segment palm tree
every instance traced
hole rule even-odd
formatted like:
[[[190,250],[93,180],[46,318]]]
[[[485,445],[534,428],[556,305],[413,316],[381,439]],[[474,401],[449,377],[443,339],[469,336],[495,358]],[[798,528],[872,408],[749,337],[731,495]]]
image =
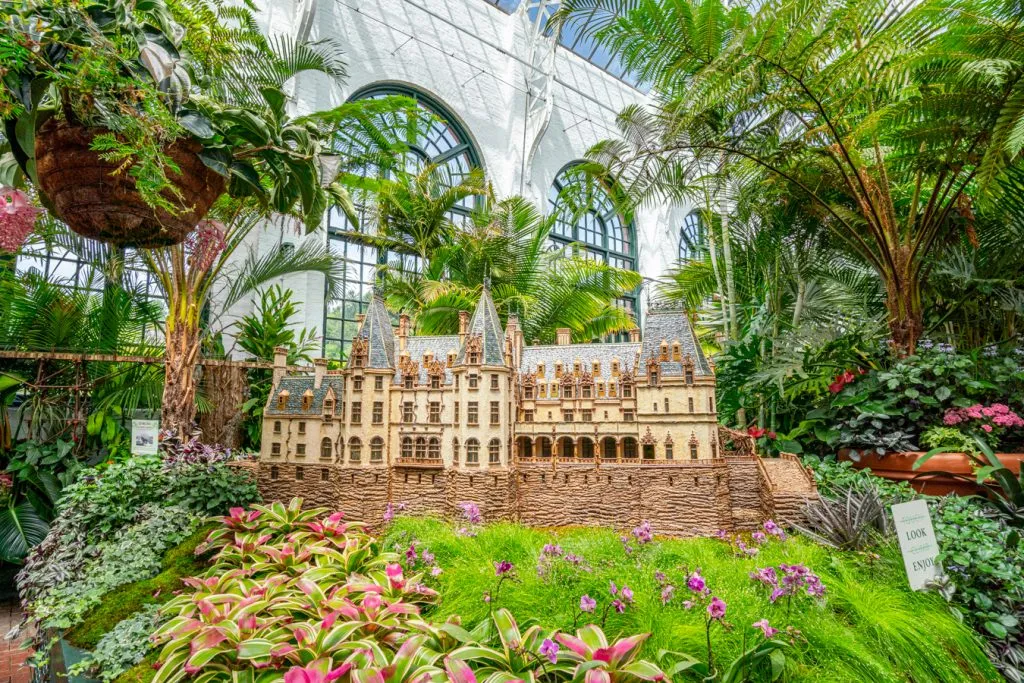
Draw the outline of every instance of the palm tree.
[[[139,255],[155,277],[168,306],[165,328],[164,381],[161,422],[164,429],[183,431],[190,430],[196,414],[196,369],[201,351],[202,319],[215,291],[218,310],[226,311],[253,292],[285,275],[302,272],[317,272],[325,277],[328,297],[337,296],[343,277],[343,263],[321,243],[308,241],[292,252],[274,251],[261,256],[251,251],[239,262],[233,258],[251,231],[262,223],[265,214],[239,203],[225,200],[215,208],[215,214],[225,217],[225,222],[207,221],[183,244],[162,249],[142,250]]]
[[[485,278],[489,278],[496,307],[503,317],[516,313],[527,340],[553,341],[557,328],[569,327],[576,339],[586,341],[635,328],[635,323],[629,313],[613,304],[616,298],[628,295],[641,284],[639,274],[574,256],[571,248],[552,249],[548,237],[556,217],[545,217],[530,201],[518,196],[499,201],[490,201],[471,215],[468,226],[448,232],[444,242],[429,254],[420,272],[409,272],[396,266],[383,270],[383,287],[389,308],[409,313],[420,334],[452,334],[458,330],[458,312],[475,308]]]
[[[622,139],[598,147],[594,156],[619,174],[635,168],[672,169],[715,166],[719,159],[747,159],[786,181],[812,201],[825,226],[876,272],[885,286],[888,324],[893,346],[900,353],[912,352],[923,329],[922,291],[934,252],[963,230],[971,214],[970,184],[980,178],[996,193],[1003,179],[994,170],[980,176],[983,158],[991,158],[994,134],[1002,129],[999,116],[1019,95],[1019,68],[996,78],[982,68],[998,50],[992,35],[1017,36],[1020,29],[1015,21],[992,22],[978,17],[1007,16],[986,0],[935,1],[893,4],[884,0],[766,3],[748,19],[736,20],[719,53],[695,61],[684,48],[702,44],[701,13],[730,14],[710,3],[664,3],[623,0],[567,0],[561,11],[561,21],[575,20],[629,63],[641,64],[659,88],[663,102],[652,112],[633,106],[620,116]],[[676,182],[681,175],[674,171],[654,178],[660,186]],[[1012,64],[1020,65],[1020,42],[998,54],[1013,50]],[[1012,163],[1002,144],[997,142],[1002,166]],[[676,63],[685,64],[680,76],[669,73]],[[680,10],[666,15],[667,5]]]
[[[352,230],[338,233],[347,240],[375,247],[383,251],[418,257],[423,262],[427,261],[432,253],[446,243],[457,230],[453,218],[453,210],[464,206],[473,198],[487,195],[489,191],[483,171],[475,168],[459,178],[455,178],[447,167],[427,164],[415,172],[396,170],[378,178],[362,179],[361,185],[366,191],[366,198],[370,205],[368,231]]]

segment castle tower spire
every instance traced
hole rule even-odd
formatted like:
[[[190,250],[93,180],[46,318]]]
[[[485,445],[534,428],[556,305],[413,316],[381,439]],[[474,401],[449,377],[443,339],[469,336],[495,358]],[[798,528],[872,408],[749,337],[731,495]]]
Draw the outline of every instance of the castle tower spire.
[[[480,362],[485,365],[498,366],[505,366],[504,341],[505,337],[490,289],[490,277],[484,277],[480,299],[469,322],[466,339],[461,345],[455,364],[455,366],[467,364],[467,350],[472,347],[472,353],[479,353]]]

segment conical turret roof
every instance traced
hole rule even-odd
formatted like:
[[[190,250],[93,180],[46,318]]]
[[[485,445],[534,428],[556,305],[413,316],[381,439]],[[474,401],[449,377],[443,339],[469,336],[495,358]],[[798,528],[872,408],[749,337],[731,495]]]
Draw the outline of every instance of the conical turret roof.
[[[504,345],[504,335],[501,324],[490,290],[490,283],[489,278],[485,278],[481,295],[468,327],[466,341],[462,344],[454,365],[464,365],[466,359],[467,345],[476,337],[480,338],[482,364],[505,366]]]

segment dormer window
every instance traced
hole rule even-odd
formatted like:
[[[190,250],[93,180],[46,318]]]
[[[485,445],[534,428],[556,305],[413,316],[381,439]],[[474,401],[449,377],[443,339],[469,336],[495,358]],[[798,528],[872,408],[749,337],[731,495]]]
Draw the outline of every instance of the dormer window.
[[[364,363],[363,355],[355,355],[353,358],[353,368],[362,368]]]
[[[619,376],[619,360],[613,360],[612,362],[611,371],[613,376]]]
[[[563,371],[563,365],[561,362],[557,362],[555,368],[555,377],[557,378],[561,378]]]
[[[679,341],[674,341],[672,345],[672,360],[677,362],[681,361],[681,349]]]
[[[430,379],[430,389],[440,389],[440,376],[436,375],[432,375]]]
[[[333,414],[334,410],[334,400],[329,398],[324,400],[323,409],[325,415],[329,415]]]
[[[411,374],[405,374],[403,377],[403,385],[404,389],[413,389],[413,383],[414,379]]]
[[[588,383],[581,385],[582,398],[587,399],[592,398],[592,385]]]
[[[596,377],[600,375],[600,362],[595,360],[592,364],[592,374]]]
[[[632,398],[632,385],[629,383],[623,383],[622,390],[622,398]]]
[[[290,394],[287,390],[283,390],[278,394],[277,403],[277,409],[282,411],[286,409],[288,401]]]
[[[686,367],[684,372],[685,380],[686,385],[692,385],[694,382],[694,373],[692,367]]]
[[[545,375],[545,364],[543,363],[539,363],[537,367],[537,376],[542,379]]]
[[[663,340],[660,345],[661,360],[666,362],[669,358],[668,351],[668,343]]]
[[[524,389],[524,398],[529,400],[534,398],[534,386],[525,386]]]
[[[579,375],[581,372],[581,365],[580,361],[575,361],[574,364],[574,374]]]
[[[658,383],[658,371],[652,369],[649,373],[649,384],[652,386],[656,386]]]
[[[605,395],[605,383],[600,381],[597,385],[597,397],[602,399]]]
[[[307,390],[303,393],[302,400],[302,410],[307,411],[312,408],[313,400],[313,393],[311,390]]]

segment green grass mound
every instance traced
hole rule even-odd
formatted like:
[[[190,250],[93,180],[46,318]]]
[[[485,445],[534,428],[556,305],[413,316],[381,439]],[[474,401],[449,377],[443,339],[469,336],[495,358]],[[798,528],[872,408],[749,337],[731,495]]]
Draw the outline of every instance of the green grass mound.
[[[88,614],[84,621],[65,634],[66,640],[76,647],[87,650],[93,650],[103,636],[122,620],[128,618],[149,604],[161,604],[171,599],[174,592],[182,588],[182,579],[199,574],[206,570],[206,560],[195,556],[195,549],[208,535],[215,525],[209,524],[203,526],[178,545],[167,551],[162,560],[162,571],[156,576],[118,587],[106,594],[99,605]]]
[[[657,540],[627,554],[618,534],[610,530],[584,528],[550,531],[503,523],[482,527],[474,538],[460,535],[444,522],[426,519],[398,518],[384,538],[387,548],[405,551],[414,540],[418,550],[433,553],[443,573],[431,580],[441,591],[442,601],[429,615],[433,620],[459,614],[466,625],[484,619],[492,607],[507,607],[521,623],[537,622],[571,632],[582,594],[598,599],[598,612],[587,621],[600,621],[602,609],[610,600],[609,584],[628,585],[635,593],[635,603],[622,614],[610,612],[605,629],[609,636],[651,632],[642,655],[653,659],[663,649],[705,658],[704,612],[682,607],[688,592],[683,577],[699,567],[712,593],[728,603],[726,619],[733,627],[727,631],[716,627],[712,632],[715,660],[722,665],[732,661],[755,637],[751,624],[765,618],[776,628],[795,627],[803,636],[789,656],[787,681],[952,682],[1002,680],[988,661],[974,632],[956,620],[939,595],[909,591],[899,553],[894,547],[884,550],[880,559],[828,549],[797,537],[766,543],[755,558],[738,557],[728,543],[717,539]],[[804,564],[819,576],[828,590],[823,603],[801,594],[788,606],[783,600],[771,605],[767,588],[748,577],[754,569],[782,564]],[[562,560],[542,578],[536,568],[544,544],[557,542],[565,552],[582,557],[586,568],[577,568]],[[515,563],[518,582],[506,582],[489,605],[483,596],[496,587],[494,563],[504,560]],[[675,597],[664,607],[655,571],[665,572],[676,588]]]

